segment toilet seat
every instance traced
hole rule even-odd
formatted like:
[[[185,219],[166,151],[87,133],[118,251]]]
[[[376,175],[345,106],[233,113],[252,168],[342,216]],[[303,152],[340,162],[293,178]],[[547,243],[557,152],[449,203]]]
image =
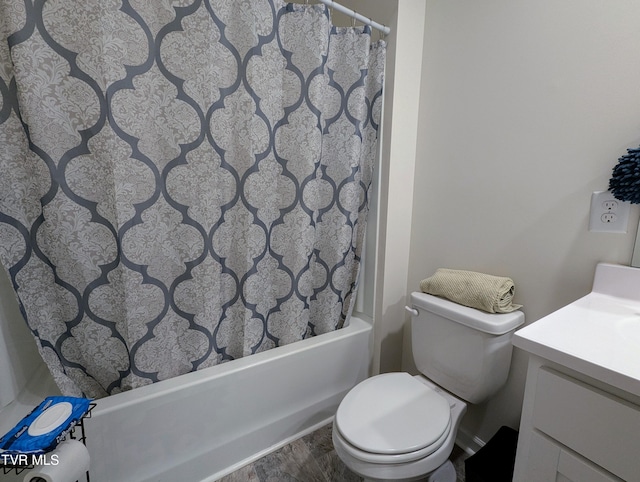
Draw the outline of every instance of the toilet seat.
[[[337,434],[342,443],[342,447],[348,454],[362,462],[374,464],[384,464],[388,465],[409,463],[425,459],[439,449],[448,437],[451,427],[450,423],[448,428],[436,442],[431,445],[419,450],[411,452],[392,455],[382,454],[363,451],[350,444],[338,429]]]
[[[451,411],[448,401],[437,392],[406,373],[388,373],[367,379],[350,391],[339,406],[335,419],[335,427],[345,443],[345,449],[355,458],[373,463],[405,463],[423,458],[434,452],[443,444],[451,429]]]

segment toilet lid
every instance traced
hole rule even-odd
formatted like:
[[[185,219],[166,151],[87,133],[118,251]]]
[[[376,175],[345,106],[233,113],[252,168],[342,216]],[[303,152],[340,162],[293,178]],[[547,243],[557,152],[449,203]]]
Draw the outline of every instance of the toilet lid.
[[[450,408],[447,400],[435,391],[423,384],[407,373],[389,373],[372,377],[362,382],[349,392],[340,404],[335,417],[335,423],[342,436],[351,444],[361,450],[372,453],[392,455],[418,451],[436,443],[442,443],[444,432],[450,429]]]

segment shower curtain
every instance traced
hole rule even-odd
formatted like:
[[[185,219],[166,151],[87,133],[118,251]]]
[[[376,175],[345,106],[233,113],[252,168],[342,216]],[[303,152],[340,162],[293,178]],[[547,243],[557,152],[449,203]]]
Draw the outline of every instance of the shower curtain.
[[[288,4],[278,0],[0,0],[0,260],[9,274],[23,314],[54,377],[64,394],[99,397],[137,387],[337,329],[348,322],[354,301],[380,117],[385,46],[383,41],[372,42],[369,27],[335,28],[325,6]]]

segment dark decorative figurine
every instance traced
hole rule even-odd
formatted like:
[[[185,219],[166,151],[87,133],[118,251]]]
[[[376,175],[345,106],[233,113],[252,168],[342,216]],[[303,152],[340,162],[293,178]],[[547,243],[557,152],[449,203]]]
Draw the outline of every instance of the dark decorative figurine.
[[[609,190],[615,198],[623,201],[627,201],[633,204],[640,204],[640,147],[632,149],[627,149],[627,154],[619,158],[619,162],[613,169],[613,173],[609,183]]]

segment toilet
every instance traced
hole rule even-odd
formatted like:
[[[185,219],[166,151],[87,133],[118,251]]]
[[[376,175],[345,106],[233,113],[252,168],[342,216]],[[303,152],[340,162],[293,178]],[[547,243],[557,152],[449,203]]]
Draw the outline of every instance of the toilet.
[[[520,311],[502,314],[491,314],[454,303],[445,299],[414,291],[411,295],[411,307],[406,307],[412,314],[412,350],[415,363],[421,375],[413,376],[404,372],[382,374],[366,379],[350,390],[339,406],[334,420],[332,437],[335,450],[347,467],[367,480],[376,481],[404,481],[455,482],[456,476],[453,466],[448,459],[453,449],[459,424],[467,408],[467,403],[478,404],[495,394],[506,382],[510,368],[512,348],[511,337],[516,328],[524,324],[524,314]]]

